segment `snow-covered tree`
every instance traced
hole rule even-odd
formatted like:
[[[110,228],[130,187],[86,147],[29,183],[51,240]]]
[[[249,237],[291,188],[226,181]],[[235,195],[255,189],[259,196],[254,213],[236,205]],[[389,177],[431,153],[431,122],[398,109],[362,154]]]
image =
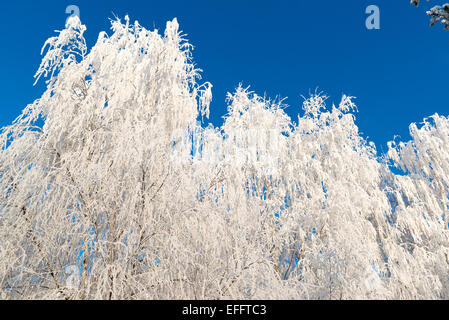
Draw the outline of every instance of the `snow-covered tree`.
[[[183,38],[176,20],[168,22],[164,34],[147,30],[137,22],[112,20],[112,34],[100,33],[96,44],[88,52],[83,35],[85,27],[75,16],[58,35],[45,43],[47,50],[35,78],[47,77],[47,88],[42,97],[26,107],[20,116],[0,133],[0,297],[4,299],[407,299],[449,298],[448,215],[449,160],[448,155],[449,119],[435,114],[421,128],[411,125],[412,142],[391,144],[388,155],[378,157],[374,144],[361,137],[355,123],[353,98],[344,95],[338,106],[326,107],[326,96],[315,94],[304,100],[302,114],[295,123],[284,111],[283,101],[262,97],[241,86],[227,96],[228,112],[221,127],[203,126],[201,119],[208,116],[212,95],[210,83],[200,83],[200,70],[194,67],[191,54],[192,46]],[[399,175],[391,166],[401,169],[405,172]]]
[[[437,5],[433,7],[428,11],[427,10],[427,15],[431,17],[431,26],[432,26],[439,22],[444,25],[444,30],[449,30],[449,3],[446,3],[442,5]],[[411,4],[418,6],[420,2],[420,0],[411,0]]]

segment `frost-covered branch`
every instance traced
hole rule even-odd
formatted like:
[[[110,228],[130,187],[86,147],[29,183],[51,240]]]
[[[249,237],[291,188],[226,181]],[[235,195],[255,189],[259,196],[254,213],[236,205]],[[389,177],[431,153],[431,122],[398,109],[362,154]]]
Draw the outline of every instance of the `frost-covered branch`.
[[[437,5],[433,7],[428,11],[427,10],[427,15],[431,17],[431,26],[434,26],[436,23],[441,22],[444,26],[444,30],[449,30],[449,3],[448,3],[441,5]],[[421,0],[411,0],[411,4],[418,6],[420,1]]]
[[[227,98],[228,111],[221,127],[203,126],[212,98],[212,84],[200,82],[200,71],[193,63],[191,46],[181,33],[176,19],[168,22],[164,32],[150,31],[126,17],[111,21],[112,33],[102,32],[89,52],[82,37],[85,27],[77,20],[72,20],[60,34],[46,43],[50,45],[36,77],[50,75],[50,84],[40,98],[26,107],[14,122],[0,131],[0,298],[5,299],[432,299],[449,299],[448,263],[449,245],[448,215],[449,197],[449,118],[437,114],[425,120],[422,126],[411,124],[411,142],[390,142],[388,154],[378,156],[375,145],[361,136],[355,121],[355,99],[345,95],[337,105],[327,105],[328,98],[317,93],[305,98],[302,107],[303,113],[294,121],[286,114],[283,100],[262,97],[240,85]]]
[[[36,78],[35,85],[42,75],[45,77],[50,73],[50,77],[49,82],[51,83],[56,72],[63,66],[76,62],[77,57],[82,60],[86,53],[87,49],[85,40],[83,36],[86,28],[80,21],[78,16],[74,16],[69,18],[65,29],[61,31],[57,31],[60,35],[48,39],[42,48],[41,53],[42,54],[48,45],[48,49],[34,77]]]

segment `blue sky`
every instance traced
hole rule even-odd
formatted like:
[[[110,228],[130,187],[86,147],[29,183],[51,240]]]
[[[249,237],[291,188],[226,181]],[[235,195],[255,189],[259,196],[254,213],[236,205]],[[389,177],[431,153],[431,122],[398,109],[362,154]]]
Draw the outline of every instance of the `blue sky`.
[[[330,97],[329,102],[338,102],[343,94],[355,96],[358,107],[357,123],[363,135],[376,143],[379,151],[385,150],[386,143],[396,135],[408,140],[408,127],[411,122],[418,122],[436,112],[443,115],[449,115],[448,91],[449,51],[449,33],[439,25],[431,28],[425,9],[441,0],[424,3],[418,8],[411,6],[409,0],[279,0],[273,1],[235,0],[93,1],[44,1],[3,1],[0,5],[0,26],[2,41],[0,60],[2,76],[0,80],[0,127],[11,123],[25,106],[40,97],[44,89],[43,81],[33,88],[33,76],[40,62],[40,49],[47,38],[54,35],[54,30],[63,28],[66,17],[65,9],[69,5],[76,5],[80,8],[81,20],[87,27],[86,38],[90,47],[94,44],[100,31],[109,31],[109,18],[128,14],[132,20],[137,19],[144,26],[151,29],[155,27],[162,31],[167,20],[177,17],[181,28],[195,47],[193,54],[196,63],[203,71],[203,80],[214,84],[210,122],[219,126],[226,111],[225,95],[241,83],[261,95],[286,97],[287,111],[294,121],[301,110],[301,96],[318,89]],[[367,5],[377,5],[380,9],[380,30],[367,30],[365,25]]]

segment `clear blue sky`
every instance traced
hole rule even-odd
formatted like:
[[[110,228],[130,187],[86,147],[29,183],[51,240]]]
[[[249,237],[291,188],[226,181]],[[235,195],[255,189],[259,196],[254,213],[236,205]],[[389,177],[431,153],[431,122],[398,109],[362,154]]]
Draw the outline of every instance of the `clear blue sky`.
[[[195,47],[193,54],[198,67],[203,69],[203,80],[212,82],[214,99],[211,108],[211,122],[219,126],[225,113],[225,95],[241,82],[261,95],[288,97],[285,102],[290,105],[286,110],[295,121],[302,102],[301,95],[306,95],[317,88],[330,96],[330,101],[338,102],[343,93],[357,97],[358,108],[357,123],[364,136],[375,142],[379,151],[396,135],[408,138],[408,127],[411,122],[420,122],[425,117],[436,113],[448,115],[449,35],[440,25],[431,28],[424,10],[433,4],[424,3],[418,8],[411,6],[409,0],[274,0],[270,1],[242,0],[206,0],[78,1],[3,1],[0,5],[0,26],[2,41],[0,56],[1,71],[0,86],[0,126],[9,124],[27,104],[40,96],[44,89],[43,82],[33,88],[33,76],[40,62],[40,49],[47,38],[54,35],[54,30],[63,28],[66,17],[65,8],[71,4],[79,6],[82,21],[87,27],[86,37],[90,47],[94,44],[100,31],[109,31],[109,19],[115,14],[122,18],[127,13],[132,20],[137,19],[143,26],[163,30],[167,20],[177,17],[181,28]],[[380,30],[367,30],[365,26],[365,9],[370,3],[380,7],[381,21]]]

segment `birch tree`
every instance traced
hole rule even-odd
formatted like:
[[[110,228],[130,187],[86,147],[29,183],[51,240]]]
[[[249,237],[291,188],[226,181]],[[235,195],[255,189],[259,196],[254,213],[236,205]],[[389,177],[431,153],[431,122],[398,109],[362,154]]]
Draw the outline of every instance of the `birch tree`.
[[[412,140],[408,142],[392,141],[387,155],[378,155],[374,144],[360,136],[355,120],[356,107],[352,97],[344,96],[338,105],[327,106],[327,98],[319,93],[306,98],[295,122],[286,113],[283,101],[260,96],[240,85],[227,98],[228,111],[221,127],[205,126],[201,120],[209,116],[212,84],[201,81],[200,70],[194,66],[191,44],[183,37],[176,19],[168,22],[164,32],[150,31],[128,18],[112,20],[112,34],[100,33],[96,43],[89,51],[83,37],[86,27],[74,16],[63,30],[45,43],[43,60],[36,74],[36,80],[46,78],[47,89],[40,98],[28,105],[12,124],[3,128],[0,135],[0,298],[5,299],[397,299],[448,299],[448,160],[449,118],[436,115],[426,120],[423,126],[411,125]]]

